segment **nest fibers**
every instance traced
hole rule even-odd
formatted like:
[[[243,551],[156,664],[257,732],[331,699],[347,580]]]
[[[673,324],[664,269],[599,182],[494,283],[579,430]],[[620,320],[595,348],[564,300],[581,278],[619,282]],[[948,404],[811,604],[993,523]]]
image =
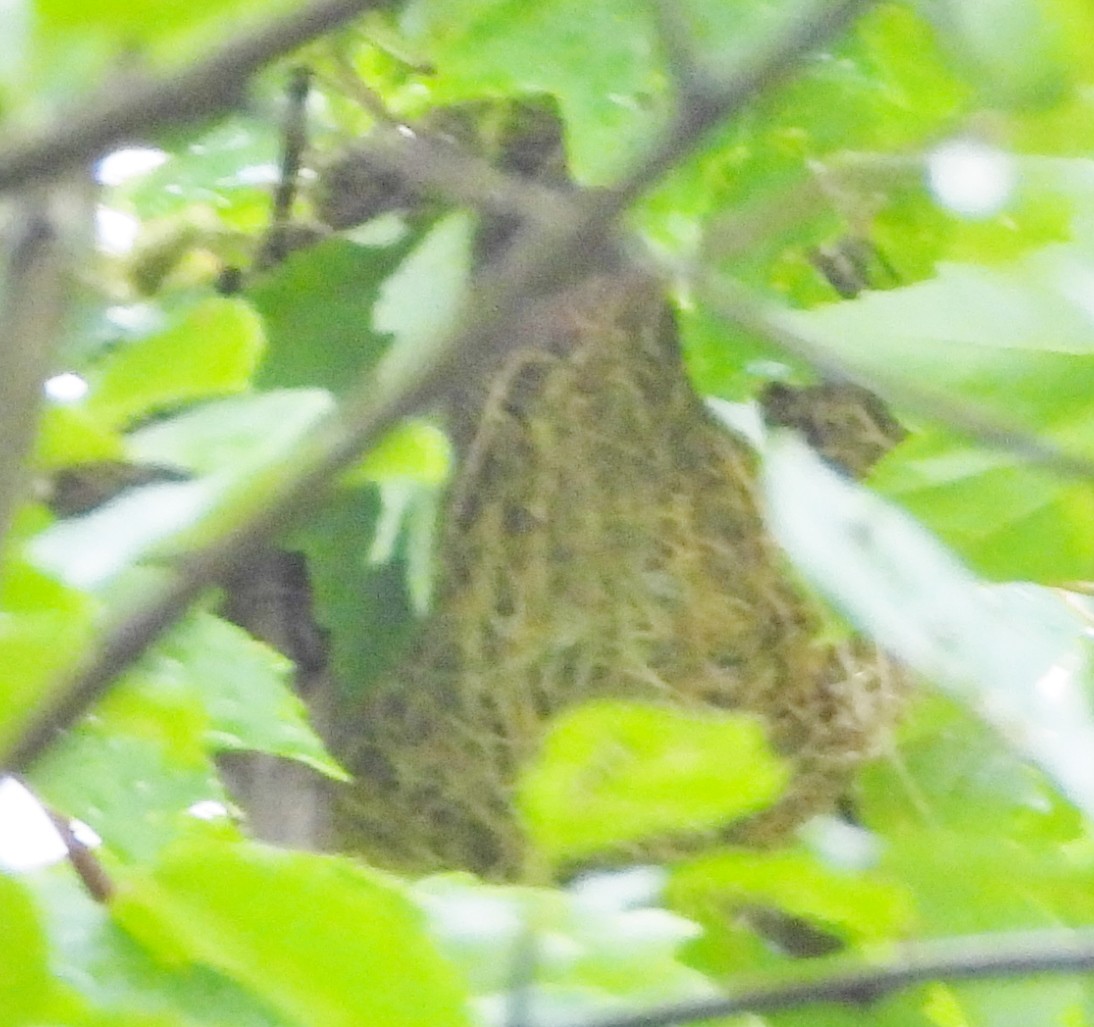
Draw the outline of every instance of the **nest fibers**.
[[[496,879],[521,877],[527,848],[513,812],[512,797],[518,770],[536,753],[550,716],[591,697],[659,701],[683,707],[747,710],[763,717],[775,748],[790,759],[794,773],[789,789],[774,806],[726,828],[728,837],[751,844],[775,843],[809,816],[834,806],[862,761],[877,752],[898,709],[900,688],[868,647],[823,645],[816,611],[795,588],[759,514],[753,452],[710,419],[686,378],[674,326],[656,284],[638,273],[599,276],[535,306],[519,336],[528,347],[510,351],[482,394],[465,400],[454,431],[463,459],[450,499],[435,610],[413,651],[388,681],[366,696],[342,756],[357,778],[339,805],[341,840],[378,864],[412,872],[462,867]]]

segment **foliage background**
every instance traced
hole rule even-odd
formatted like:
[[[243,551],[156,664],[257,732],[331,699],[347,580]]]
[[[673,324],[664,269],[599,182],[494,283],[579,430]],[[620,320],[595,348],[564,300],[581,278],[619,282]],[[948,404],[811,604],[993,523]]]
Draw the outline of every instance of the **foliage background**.
[[[859,628],[926,677],[890,757],[869,768],[859,788],[860,829],[835,821],[813,825],[785,850],[711,854],[564,888],[488,887],[458,874],[408,881],[349,859],[260,845],[246,826],[190,813],[205,800],[227,801],[215,757],[255,750],[341,775],[310,726],[285,658],[218,615],[216,592],[194,587],[196,603],[145,652],[115,662],[118,679],[67,731],[24,767],[13,754],[4,762],[61,816],[89,824],[104,842],[92,857],[72,842],[72,859],[33,871],[0,874],[0,1024],[209,1025],[583,1023],[596,1014],[711,996],[728,982],[772,974],[775,981],[833,974],[879,953],[914,963],[915,946],[953,937],[952,965],[993,952],[990,935],[1094,923],[1088,582],[1094,577],[1094,13],[1080,0],[964,0],[863,4],[851,29],[802,61],[791,79],[757,92],[694,150],[676,147],[670,167],[626,210],[626,226],[665,267],[696,387],[707,396],[747,404],[766,380],[810,381],[812,362],[867,383],[891,403],[910,431],[864,489],[834,477],[792,440],[774,436],[764,451],[764,486],[774,527],[803,575]],[[225,298],[213,289],[224,264],[251,265],[269,225],[287,63],[271,59],[243,93],[134,133],[120,127],[110,144],[155,144],[167,159],[91,197],[80,160],[44,173],[36,182],[4,179],[24,141],[75,134],[88,92],[124,108],[147,80],[168,82],[231,40],[296,8],[285,2],[72,5],[67,0],[10,0],[0,41],[0,176],[6,184],[4,430],[36,425],[22,475],[3,474],[3,509],[11,513],[0,584],[0,748],[16,755],[37,714],[204,555],[238,544],[310,467],[338,480],[298,523],[267,525],[308,557],[319,616],[341,681],[366,688],[427,606],[437,497],[450,473],[445,437],[429,421],[413,419],[342,474],[322,470],[335,428],[393,394],[434,348],[470,295],[469,214],[402,223],[392,215],[292,254],[287,261]],[[383,7],[291,56],[316,70],[309,109],[312,165],[378,126],[346,79],[363,82],[395,117],[413,121],[460,100],[547,94],[558,101],[572,170],[579,185],[612,187],[662,144],[692,100],[686,88],[700,70],[722,80],[778,38],[799,8],[790,2],[688,0],[671,6],[617,0],[413,0]],[[663,792],[662,766],[686,761],[700,772],[650,819],[688,824],[719,782],[743,777],[762,791],[778,777],[763,749],[637,710],[591,708],[562,725],[541,762],[528,773],[528,828],[547,858],[589,853],[610,841],[603,830]],[[877,1000],[780,1009],[773,1022],[1082,1025],[1094,1016],[1088,979],[1017,975],[1005,982],[957,984],[939,967],[935,978]],[[60,473],[104,461],[172,468],[81,517],[59,519],[42,500]],[[849,235],[868,238],[889,267],[887,288],[842,300],[817,272],[809,253]],[[971,168],[1003,177],[1005,188],[970,214],[950,206],[936,176],[946,141],[974,143]],[[839,941],[837,967],[795,961],[758,931],[749,911],[774,908]],[[584,811],[570,805],[590,736],[605,745],[626,730],[640,771],[607,782]],[[41,376],[76,371],[89,384],[78,400],[35,407]],[[14,356],[42,340],[39,377],[19,375]],[[54,240],[41,261],[23,259],[44,217]],[[108,901],[89,893],[85,857],[108,881]],[[1029,934],[1023,950],[1052,953],[1057,936]]]

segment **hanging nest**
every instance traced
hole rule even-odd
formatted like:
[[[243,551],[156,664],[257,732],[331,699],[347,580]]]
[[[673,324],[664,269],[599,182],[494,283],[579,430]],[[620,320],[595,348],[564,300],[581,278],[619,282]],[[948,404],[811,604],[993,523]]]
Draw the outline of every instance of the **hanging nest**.
[[[860,763],[877,752],[900,705],[900,689],[875,652],[860,644],[835,647],[819,642],[819,615],[793,584],[760,516],[754,452],[710,419],[686,378],[673,320],[654,281],[635,271],[597,277],[535,306],[518,336],[526,346],[510,353],[479,396],[464,396],[452,424],[463,460],[450,497],[436,608],[416,647],[394,675],[365,699],[342,755],[357,779],[340,803],[339,827],[344,843],[378,864],[413,872],[463,867],[495,879],[520,877],[527,848],[513,813],[514,783],[521,767],[535,756],[550,716],[588,699],[615,698],[754,712],[764,719],[774,746],[792,761],[793,782],[778,804],[730,827],[727,837],[753,845],[776,842],[811,815],[834,807]],[[802,419],[783,394],[774,396],[784,420]],[[874,429],[873,454],[888,444]]]

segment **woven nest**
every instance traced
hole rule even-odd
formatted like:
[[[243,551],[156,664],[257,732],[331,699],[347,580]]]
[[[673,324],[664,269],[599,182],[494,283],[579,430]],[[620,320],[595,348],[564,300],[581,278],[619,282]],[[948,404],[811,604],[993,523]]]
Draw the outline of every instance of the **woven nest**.
[[[774,745],[793,762],[793,783],[777,805],[729,828],[728,837],[751,844],[775,843],[810,815],[833,807],[863,760],[876,753],[899,707],[899,688],[867,647],[822,645],[816,612],[794,587],[759,515],[753,452],[710,420],[687,380],[670,316],[653,282],[635,273],[597,277],[533,310],[521,335],[529,347],[509,354],[481,396],[465,397],[454,427],[463,460],[450,500],[436,609],[414,649],[390,680],[372,692],[353,722],[353,739],[342,754],[357,779],[340,805],[340,833],[346,844],[378,864],[412,872],[461,867],[494,879],[519,877],[526,864],[526,844],[513,815],[512,794],[518,771],[536,753],[550,715],[590,698],[619,698],[751,711],[763,717]]]

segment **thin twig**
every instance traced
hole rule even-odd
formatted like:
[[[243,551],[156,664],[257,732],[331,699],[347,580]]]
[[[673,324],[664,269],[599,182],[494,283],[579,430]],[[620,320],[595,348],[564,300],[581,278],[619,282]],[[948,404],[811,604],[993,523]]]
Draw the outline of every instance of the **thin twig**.
[[[539,963],[538,941],[534,927],[529,923],[525,923],[515,944],[509,986],[507,991],[506,1012],[504,1022],[505,1027],[531,1027],[535,1020],[532,1012],[534,989]]]
[[[72,822],[67,817],[43,803],[44,811],[64,844],[69,863],[91,898],[100,903],[105,904],[109,902],[115,893],[115,885],[92,848],[79,839],[75,832]]]
[[[976,936],[905,945],[899,953],[866,962],[844,958],[812,962],[796,979],[741,989],[731,996],[676,1003],[636,1013],[574,1022],[570,1027],[668,1027],[673,1024],[695,1023],[749,1013],[762,1014],[822,1004],[864,1005],[920,983],[943,980],[952,981],[992,980],[1041,975],[1072,974],[1094,970],[1094,930],[1018,932],[993,936]]]
[[[356,103],[379,124],[395,126],[401,122],[387,107],[379,93],[362,80],[342,48],[331,48],[331,62],[333,67],[332,84]]]
[[[437,401],[455,387],[477,376],[511,335],[528,300],[556,290],[600,265],[613,222],[635,196],[696,148],[719,119],[736,113],[760,90],[785,79],[803,56],[842,29],[870,0],[814,3],[774,41],[757,49],[742,72],[725,82],[725,96],[710,95],[700,111],[682,110],[663,141],[618,188],[602,195],[578,197],[554,219],[532,224],[521,232],[503,263],[474,289],[461,324],[424,352],[422,360],[396,381],[364,381],[340,414],[319,429],[301,452],[298,473],[289,473],[267,504],[205,547],[181,561],[174,579],[109,632],[81,669],[57,685],[35,711],[34,719],[4,754],[0,766],[25,771],[51,743],[95,703],[121,671],[138,659],[207,587],[314,507],[339,472],[376,444],[400,419]]]
[[[0,192],[49,181],[88,164],[120,144],[146,137],[167,127],[178,127],[225,113],[240,103],[248,80],[261,68],[319,36],[336,29],[369,9],[384,5],[385,0],[317,0],[312,4],[279,19],[270,19],[263,27],[231,40],[207,58],[172,74],[126,82],[124,88],[116,84],[91,100],[85,108],[60,116],[46,129],[0,149]]]
[[[91,898],[100,903],[108,903],[114,894],[116,887],[91,847],[83,842],[77,835],[72,820],[45,802],[40,797],[25,779],[16,775],[12,779],[40,809],[53,827],[65,848],[68,861]]]
[[[311,89],[312,71],[304,65],[291,69],[285,96],[278,178],[272,198],[270,223],[255,258],[256,268],[265,269],[283,261],[292,247],[293,209],[297,198],[302,161],[307,141],[307,102]]]
[[[805,56],[824,46],[877,1],[873,0],[837,0],[833,2],[813,4],[787,24],[782,32],[749,48],[740,58],[740,65],[726,78],[698,76],[687,89],[688,105],[681,107],[663,135],[662,139],[611,194],[610,205],[618,210],[628,205],[671,169],[717,126],[732,118],[758,97],[788,80]]]

